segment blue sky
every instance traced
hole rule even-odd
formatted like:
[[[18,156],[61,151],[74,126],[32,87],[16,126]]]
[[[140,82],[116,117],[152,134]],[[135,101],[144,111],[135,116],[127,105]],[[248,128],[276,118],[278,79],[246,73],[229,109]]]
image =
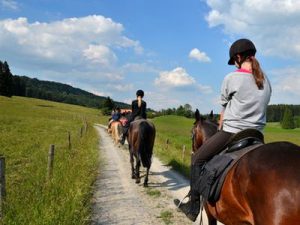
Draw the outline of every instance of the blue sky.
[[[149,107],[154,109],[171,108],[188,103],[205,114],[212,109],[216,112],[220,111],[219,98],[220,87],[224,76],[236,68],[227,65],[229,45],[238,38],[250,38],[258,49],[257,58],[271,82],[273,89],[271,104],[300,104],[300,86],[299,64],[300,60],[300,24],[300,0],[253,0],[249,1],[233,0],[143,0],[75,0],[26,0],[0,0],[0,60],[8,62],[13,74],[22,75],[66,83],[103,96],[110,96],[115,100],[130,103],[135,97],[135,91],[142,88],[145,92],[145,98]]]

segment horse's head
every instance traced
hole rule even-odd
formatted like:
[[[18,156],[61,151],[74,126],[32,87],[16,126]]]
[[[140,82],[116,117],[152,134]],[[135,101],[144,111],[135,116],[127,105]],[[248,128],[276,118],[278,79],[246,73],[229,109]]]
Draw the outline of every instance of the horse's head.
[[[200,114],[198,108],[195,113],[195,120],[194,125],[192,129],[192,151],[194,152],[198,151],[197,150],[203,143],[204,142],[214,134],[216,133],[218,128],[218,124],[215,120],[213,115],[213,111],[211,111],[210,115],[206,119],[202,116]]]

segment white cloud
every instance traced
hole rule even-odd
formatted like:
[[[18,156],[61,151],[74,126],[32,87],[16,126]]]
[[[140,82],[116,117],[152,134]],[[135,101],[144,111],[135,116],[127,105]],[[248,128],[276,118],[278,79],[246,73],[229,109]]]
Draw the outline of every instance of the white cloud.
[[[189,58],[194,59],[200,62],[210,62],[211,60],[206,54],[205,52],[201,52],[199,49],[195,48],[191,50],[189,54]]]
[[[80,18],[69,18],[58,21],[48,23],[34,22],[30,24],[26,18],[10,19],[0,20],[0,51],[4,53],[3,57],[10,60],[19,65],[30,68],[36,67],[40,69],[51,68],[56,71],[62,70],[98,71],[103,69],[99,64],[105,66],[112,65],[116,62],[117,58],[115,51],[122,49],[132,49],[139,54],[143,51],[138,41],[132,40],[123,35],[124,28],[122,24],[114,22],[112,19],[97,15],[92,15]]]
[[[12,0],[0,0],[0,4],[3,8],[13,10],[18,10],[19,8],[19,6],[17,2]]]
[[[83,50],[83,54],[87,59],[92,61],[92,62],[101,64],[105,66],[107,66],[116,62],[117,61],[117,57],[116,56],[107,46],[101,45],[89,45],[88,48]]]
[[[243,1],[237,0],[206,0],[207,4],[211,9],[206,18],[207,21],[210,27],[222,26],[225,32],[231,35],[241,37],[247,37],[253,40],[257,46],[260,52],[266,55],[270,55],[284,57],[300,57],[300,23],[298,22],[300,19],[300,0],[247,0]]]
[[[172,88],[173,87],[180,87],[189,86],[195,84],[195,79],[186,72],[184,68],[180,67],[178,67],[171,71],[164,71],[160,73],[158,78],[155,79],[155,85],[159,86]]]
[[[279,95],[286,94],[291,94],[296,95],[300,97],[300,73],[299,75],[300,68],[292,67],[281,69],[274,71],[271,72],[271,75],[274,76],[274,80],[273,85],[274,83],[273,92],[274,92]]]
[[[213,90],[211,86],[204,85],[198,84],[198,89],[201,93],[208,94],[213,93]]]

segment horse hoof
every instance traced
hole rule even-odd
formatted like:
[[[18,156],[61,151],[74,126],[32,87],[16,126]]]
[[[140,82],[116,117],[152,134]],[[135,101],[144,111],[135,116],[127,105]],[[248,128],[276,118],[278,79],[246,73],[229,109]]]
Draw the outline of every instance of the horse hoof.
[[[136,179],[135,175],[132,175],[131,177],[132,179]]]
[[[144,185],[144,187],[148,187],[148,183],[144,183],[143,187]]]
[[[138,178],[135,183],[138,183],[136,184],[140,183],[140,181]]]

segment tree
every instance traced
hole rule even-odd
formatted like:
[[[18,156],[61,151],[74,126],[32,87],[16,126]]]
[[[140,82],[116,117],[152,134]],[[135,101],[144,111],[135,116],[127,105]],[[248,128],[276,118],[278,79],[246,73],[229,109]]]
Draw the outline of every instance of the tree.
[[[7,96],[7,97],[11,97],[13,93],[12,94],[13,88],[13,86],[12,75],[10,71],[8,63],[5,61],[3,64],[0,60],[0,95]]]
[[[115,106],[115,104],[113,100],[109,97],[107,97],[104,101],[102,107],[102,113],[105,115],[110,115],[110,114],[112,110]]]
[[[281,122],[281,127],[284,129],[294,129],[295,127],[294,119],[293,117],[292,110],[288,107],[286,107],[284,113],[283,118]]]

